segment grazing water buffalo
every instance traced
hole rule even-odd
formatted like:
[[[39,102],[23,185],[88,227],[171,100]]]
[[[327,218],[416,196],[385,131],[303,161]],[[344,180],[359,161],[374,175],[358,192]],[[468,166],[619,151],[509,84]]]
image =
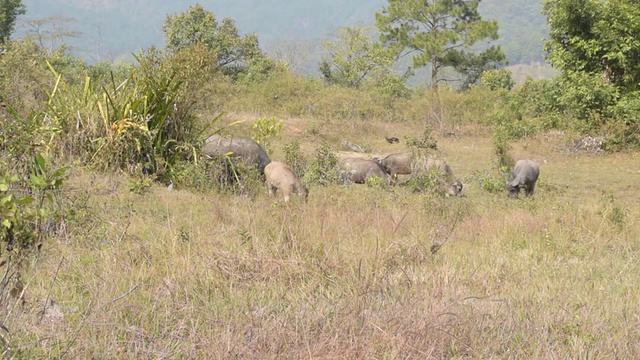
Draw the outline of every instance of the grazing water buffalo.
[[[216,134],[209,137],[205,140],[205,144],[203,148],[203,152],[205,156],[212,157],[222,156],[229,153],[240,157],[245,163],[256,165],[262,174],[264,174],[264,169],[271,161],[267,154],[258,143],[250,139],[238,138],[224,138]]]
[[[352,157],[349,157],[342,160],[341,169],[343,172],[344,180],[347,182],[364,183],[368,178],[379,177],[389,182],[389,177],[386,171],[376,162],[372,160]]]
[[[378,158],[373,158],[393,179],[397,179],[397,175],[406,175],[411,174],[411,161],[410,154],[406,153],[393,153],[382,159]]]
[[[269,163],[264,170],[269,196],[273,196],[279,188],[283,193],[285,202],[289,202],[290,196],[291,193],[296,192],[300,197],[306,201],[308,194],[308,190],[306,186],[302,184],[293,170],[288,165],[275,161]]]
[[[421,157],[411,163],[412,173],[418,175],[433,172],[437,172],[442,178],[442,185],[448,187],[446,194],[448,196],[462,196],[463,185],[460,181],[455,179],[453,172],[450,166],[443,160],[424,157]]]
[[[539,166],[537,162],[530,160],[518,160],[513,171],[513,178],[507,185],[509,197],[513,198],[517,198],[521,188],[524,188],[526,196],[532,196],[534,192],[536,182],[539,176]]]

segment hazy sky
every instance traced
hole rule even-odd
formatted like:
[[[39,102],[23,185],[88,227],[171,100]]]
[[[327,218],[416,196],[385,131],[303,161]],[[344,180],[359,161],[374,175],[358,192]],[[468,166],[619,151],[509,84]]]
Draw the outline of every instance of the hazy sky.
[[[198,3],[214,13],[219,21],[226,17],[234,19],[241,34],[255,32],[264,50],[273,50],[282,42],[313,39],[317,42],[330,39],[340,27],[351,26],[373,25],[375,12],[381,10],[387,0],[349,0],[348,4],[340,0],[222,0],[177,1],[137,0],[23,0],[27,10],[26,15],[22,17],[15,35],[20,36],[36,31],[32,21],[55,17],[40,29],[41,34],[54,29],[58,33],[71,30],[82,33],[75,38],[66,37],[62,40],[72,47],[74,51],[87,60],[103,60],[123,57],[130,58],[130,52],[153,46],[165,47],[162,26],[167,15],[186,11],[190,5]],[[43,45],[56,47],[61,40],[57,39]],[[341,12],[335,9],[348,9]]]

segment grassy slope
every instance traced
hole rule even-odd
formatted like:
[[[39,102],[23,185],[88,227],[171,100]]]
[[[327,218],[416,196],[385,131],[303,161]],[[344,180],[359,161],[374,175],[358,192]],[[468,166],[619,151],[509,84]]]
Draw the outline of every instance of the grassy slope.
[[[116,175],[93,175],[79,169],[75,173],[66,194],[80,210],[68,219],[62,235],[48,243],[35,268],[26,273],[28,302],[22,316],[4,323],[21,341],[24,357],[59,356],[74,358],[223,358],[236,356],[254,358],[542,358],[640,358],[640,336],[637,331],[640,233],[637,154],[628,153],[600,156],[578,155],[560,151],[562,138],[543,136],[514,144],[514,157],[530,157],[542,161],[539,187],[535,199],[509,200],[505,194],[486,193],[474,179],[475,171],[492,170],[491,139],[482,128],[459,128],[456,137],[440,137],[440,155],[467,184],[465,198],[440,198],[408,193],[400,188],[385,190],[365,186],[312,188],[308,203],[287,205],[267,199],[265,191],[253,198],[211,193],[204,195],[154,186],[143,196],[129,192],[127,180]],[[325,139],[337,147],[344,138],[382,154],[403,149],[403,145],[388,145],[381,135],[403,136],[422,132],[418,124],[317,123],[306,119],[286,120],[283,142],[299,138],[307,155]],[[39,321],[36,314],[50,290],[65,315],[64,319]],[[446,242],[435,255],[430,254],[431,245]],[[310,135],[309,127],[315,127],[320,135]],[[279,146],[273,158],[282,159]]]

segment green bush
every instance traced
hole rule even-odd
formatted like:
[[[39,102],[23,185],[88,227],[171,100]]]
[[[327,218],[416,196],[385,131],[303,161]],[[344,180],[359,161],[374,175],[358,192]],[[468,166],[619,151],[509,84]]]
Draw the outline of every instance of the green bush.
[[[505,192],[507,189],[505,180],[503,176],[497,176],[490,174],[486,172],[476,172],[473,177],[480,185],[482,189],[488,192],[492,193],[496,193]]]
[[[31,41],[13,41],[6,46],[0,62],[0,103],[11,107],[22,117],[26,117],[29,113],[41,110],[47,99],[47,95],[45,89],[51,88],[56,80],[50,76],[45,62],[40,55],[40,51],[37,45]]]
[[[197,59],[201,57],[201,53],[192,54],[187,51],[176,54],[164,55],[152,49],[137,56],[138,65],[127,80],[117,84],[113,78],[108,87],[103,87],[98,102],[100,129],[92,140],[96,145],[96,149],[91,158],[92,162],[102,168],[120,168],[132,174],[155,175],[160,179],[170,177],[173,172],[170,168],[178,162],[188,159],[195,160],[195,156],[201,145],[203,134],[211,126],[194,115],[194,105],[199,93],[194,88],[206,75],[208,67],[199,68],[184,68],[184,61],[193,61],[192,55]]]
[[[542,130],[558,129],[567,128],[569,117],[562,112],[563,107],[559,99],[561,92],[561,86],[557,81],[545,80],[534,80],[528,79],[517,89],[511,92],[497,91],[492,92],[497,95],[493,109],[489,116],[489,124],[501,129],[502,135],[514,140],[533,135]]]
[[[437,150],[437,141],[432,135],[432,130],[431,126],[427,123],[425,127],[422,135],[417,137],[416,136],[406,135],[405,140],[407,146],[414,149],[428,149]]]
[[[210,161],[206,160],[197,162],[185,161],[176,163],[173,167],[169,182],[168,184],[173,183],[175,188],[184,189],[188,189],[195,192],[206,193],[214,189],[220,188],[217,183],[214,173],[210,170],[211,166],[209,165]]]
[[[562,88],[557,80],[533,80],[529,78],[512,94],[517,106],[521,108],[528,118],[538,118],[548,116],[555,113],[560,113],[562,109],[559,99],[562,92]]]
[[[480,79],[480,85],[488,88],[492,90],[504,89],[505,90],[511,90],[515,84],[512,75],[511,71],[504,69],[491,69],[483,72]]]
[[[605,149],[614,151],[629,148],[640,149],[640,92],[632,92],[625,95],[614,105],[609,108],[613,118],[605,124],[603,131],[606,135]]]
[[[493,137],[493,152],[496,159],[496,167],[501,176],[502,175],[510,173],[513,168],[515,164],[515,160],[513,158],[509,153],[511,149],[511,145],[509,144],[510,134],[502,128],[499,127],[494,130]]]
[[[409,99],[413,93],[412,89],[407,86],[407,79],[392,71],[388,71],[376,75],[367,81],[363,87],[363,90],[376,92],[382,95],[390,96],[392,98],[402,98]]]
[[[286,63],[278,62],[265,56],[254,56],[249,62],[246,72],[239,74],[238,82],[247,85],[262,83],[268,80],[273,79],[283,74],[288,71],[288,66]]]
[[[602,124],[601,120],[610,116],[609,109],[616,103],[619,96],[618,90],[612,85],[603,82],[600,74],[589,74],[577,72],[567,72],[560,79],[559,85],[562,90],[558,98],[559,103],[562,109],[565,114],[580,121],[580,125],[582,132],[587,132],[595,130]]]
[[[365,185],[369,187],[383,189],[389,188],[389,182],[387,179],[376,176],[372,177],[370,177],[365,180]]]
[[[190,189],[205,193],[209,192],[213,190],[224,193],[254,197],[263,192],[264,188],[264,177],[254,165],[250,164],[246,164],[239,158],[232,156],[221,156],[202,161],[197,164],[191,163],[183,163],[174,176],[176,186]]]
[[[275,117],[265,118],[266,117],[256,119],[250,128],[251,138],[259,144],[268,154],[272,155],[271,142],[272,139],[279,139],[283,130],[283,121],[278,121]]]
[[[499,129],[501,135],[509,139],[517,140],[535,134],[538,130],[534,122],[526,118],[522,112],[522,110],[515,101],[507,100],[504,106],[491,114],[492,122],[495,128]]]
[[[307,161],[303,155],[300,149],[300,143],[296,140],[295,140],[284,145],[285,163],[289,165],[299,178],[304,178],[307,170]]]
[[[414,174],[406,181],[402,185],[411,191],[417,193],[432,192],[441,193],[443,196],[446,191],[443,187],[443,175],[436,170],[424,173]]]
[[[305,172],[304,177],[304,183],[313,184],[324,186],[339,182],[340,176],[340,172],[338,168],[339,164],[339,160],[332,150],[330,146],[326,144],[323,144],[315,150],[315,157],[311,162]]]
[[[62,210],[59,199],[56,194],[67,179],[67,167],[51,168],[51,162],[46,160],[43,155],[37,153],[29,165],[30,171],[17,176],[4,170],[0,182],[0,274],[0,305],[0,314],[4,319],[8,314],[8,296],[20,297],[20,271],[23,264],[42,246],[45,239],[54,229],[56,220],[62,216]]]

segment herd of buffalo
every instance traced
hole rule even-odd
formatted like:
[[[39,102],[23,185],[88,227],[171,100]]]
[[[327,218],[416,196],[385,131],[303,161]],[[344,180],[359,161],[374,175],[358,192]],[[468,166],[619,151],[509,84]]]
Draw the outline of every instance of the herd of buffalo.
[[[347,157],[341,160],[340,169],[344,181],[350,183],[365,183],[367,179],[377,177],[384,180],[389,184],[397,180],[397,176],[436,171],[442,175],[447,188],[447,195],[456,196],[462,196],[463,184],[454,178],[451,168],[445,161],[424,157],[413,159],[409,153],[395,153],[382,158],[367,159],[358,157]],[[282,162],[272,161],[262,147],[252,139],[236,138],[226,138],[219,135],[212,135],[206,139],[203,149],[203,154],[210,158],[231,155],[239,157],[246,163],[255,165],[265,177],[265,181],[270,197],[279,189],[283,193],[284,201],[288,202],[292,193],[296,193],[302,198],[306,200],[309,192],[307,188],[291,168]],[[523,188],[527,197],[533,195],[536,182],[539,175],[539,165],[533,160],[519,160],[515,165],[512,179],[507,185],[508,195],[516,199]]]

